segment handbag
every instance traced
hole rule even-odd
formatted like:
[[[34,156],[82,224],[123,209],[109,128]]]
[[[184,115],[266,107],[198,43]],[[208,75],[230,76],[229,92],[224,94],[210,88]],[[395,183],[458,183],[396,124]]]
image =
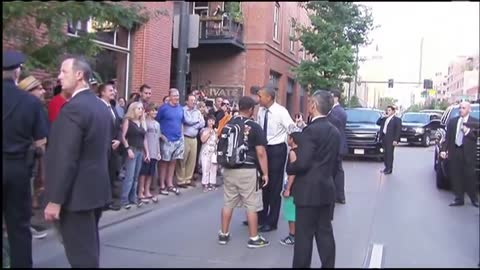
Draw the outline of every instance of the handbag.
[[[214,152],[213,153],[211,157],[211,161],[213,164],[217,164],[217,155],[216,151]]]

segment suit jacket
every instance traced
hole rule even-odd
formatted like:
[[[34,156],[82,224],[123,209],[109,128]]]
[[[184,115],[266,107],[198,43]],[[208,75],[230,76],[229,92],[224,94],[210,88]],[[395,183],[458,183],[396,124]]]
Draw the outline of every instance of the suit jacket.
[[[112,116],[107,106],[90,91],[86,90],[75,95],[62,109],[57,119],[53,124],[48,140],[49,146],[46,152],[46,196],[48,201],[62,205],[62,208],[72,211],[90,210],[105,206],[111,199],[111,192],[108,167],[108,160],[111,150],[112,129],[107,127],[112,127]]]
[[[337,128],[330,123],[326,117],[316,119],[303,129],[304,140],[299,146],[297,152],[298,153],[296,161],[287,165],[287,174],[296,176],[295,181],[292,187],[292,193],[295,205],[300,207],[328,205],[335,203],[335,188],[333,176],[340,146],[340,134]]]
[[[335,108],[334,106],[327,117],[328,120],[337,128],[340,133],[340,154],[344,154],[348,153],[348,148],[346,140],[345,129],[347,121],[347,115],[344,109],[344,108],[339,105],[335,106]]]
[[[401,132],[402,120],[394,115],[388,124],[387,128],[387,132],[385,135],[383,132],[384,127],[387,117],[382,117],[378,119],[376,124],[380,126],[380,138],[382,141],[386,141],[391,142],[395,141],[399,142],[400,140]]]
[[[463,137],[463,143],[466,159],[465,157],[465,162],[472,162],[474,165],[476,161],[476,148],[477,138],[478,134],[471,128],[469,133]],[[457,125],[460,117],[459,116],[453,118],[448,122],[447,126],[446,139],[446,143],[447,151],[453,152],[456,147],[455,141],[456,139]],[[477,123],[478,125],[479,120],[475,118],[470,115],[467,122],[473,124]]]

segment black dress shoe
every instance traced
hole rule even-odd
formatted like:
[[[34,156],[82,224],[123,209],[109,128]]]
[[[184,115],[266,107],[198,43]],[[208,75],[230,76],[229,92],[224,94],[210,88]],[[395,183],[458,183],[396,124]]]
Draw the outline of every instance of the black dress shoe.
[[[110,204],[108,208],[111,210],[116,211],[117,211],[121,210],[121,206],[116,204],[111,204],[111,206]]]
[[[453,201],[449,206],[453,207],[456,206],[463,206],[464,204],[464,202],[458,201]]]
[[[337,198],[336,203],[342,204],[346,204],[346,200],[344,199],[338,199]]]
[[[479,208],[479,202],[477,201],[472,201],[472,205],[477,208]]]
[[[243,221],[243,223],[242,221],[243,225],[248,226],[248,221]]]
[[[273,227],[269,225],[263,225],[259,227],[258,231],[261,232],[268,232],[278,229],[275,227]]]
[[[393,171],[391,170],[384,170],[383,174],[384,173],[386,175],[392,174]]]

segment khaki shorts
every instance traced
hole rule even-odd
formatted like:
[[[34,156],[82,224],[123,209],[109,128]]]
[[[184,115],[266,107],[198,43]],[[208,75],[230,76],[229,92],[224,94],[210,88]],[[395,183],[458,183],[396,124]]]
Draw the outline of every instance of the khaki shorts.
[[[262,190],[257,187],[257,169],[230,169],[224,168],[224,206],[230,208],[238,208],[245,207],[247,211],[256,212],[263,210],[262,194]]]

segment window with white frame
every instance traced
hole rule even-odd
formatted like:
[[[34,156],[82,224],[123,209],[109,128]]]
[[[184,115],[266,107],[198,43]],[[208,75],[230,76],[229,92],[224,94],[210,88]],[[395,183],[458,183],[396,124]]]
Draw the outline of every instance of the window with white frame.
[[[291,53],[294,53],[295,45],[295,22],[292,17],[290,24],[289,39],[289,49]]]
[[[279,41],[279,30],[280,12],[280,4],[277,2],[275,2],[274,10],[273,27],[273,39],[277,41]]]

